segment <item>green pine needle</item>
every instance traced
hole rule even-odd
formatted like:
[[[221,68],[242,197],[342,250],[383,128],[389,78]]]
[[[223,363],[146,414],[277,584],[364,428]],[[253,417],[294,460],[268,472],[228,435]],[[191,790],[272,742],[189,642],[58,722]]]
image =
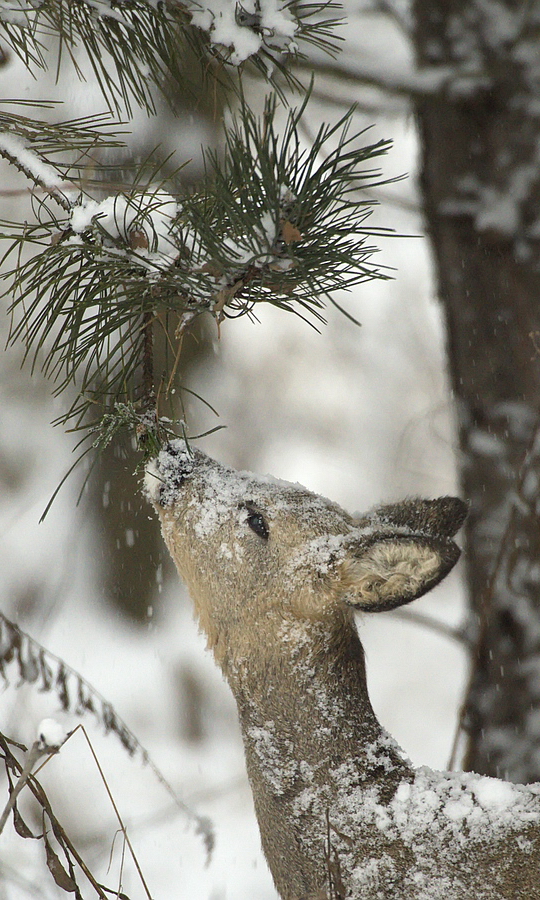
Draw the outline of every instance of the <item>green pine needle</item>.
[[[201,78],[215,77],[219,81],[227,80],[226,69],[235,75],[245,62],[241,54],[239,59],[234,44],[221,44],[214,32],[212,4],[205,14],[205,4],[188,0],[167,0],[160,2],[145,0],[43,0],[34,5],[15,0],[4,17],[0,8],[0,28],[4,40],[29,70],[53,68],[58,72],[64,58],[69,59],[81,79],[85,79],[84,56],[110,110],[131,113],[135,105],[154,113],[156,109],[152,88],[158,87],[166,98],[172,98],[171,83],[184,95],[189,76],[185,68],[186,49],[191,50],[200,67]],[[303,2],[299,0],[284,3],[276,12],[294,23],[294,34],[280,34],[264,18],[264,0],[257,0],[254,12],[247,12],[240,1],[230,5],[241,45],[245,34],[251,36],[255,50],[248,60],[263,77],[274,84],[279,76],[292,85],[299,83],[290,70],[290,62],[304,57],[302,45],[314,45],[328,53],[335,54],[339,40],[334,31],[342,20],[335,13],[342,8],[335,2]],[[202,13],[207,25],[198,28],[196,13]],[[55,57],[49,49],[51,44],[56,47]]]
[[[368,227],[373,203],[363,198],[362,189],[382,182],[376,165],[389,146],[388,140],[362,145],[363,134],[352,132],[353,108],[334,125],[321,125],[311,144],[303,145],[299,133],[309,94],[298,109],[290,109],[281,131],[277,122],[281,109],[274,95],[266,100],[263,114],[257,117],[243,101],[226,129],[223,155],[206,152],[203,186],[188,194],[173,178],[160,181],[160,167],[140,166],[132,187],[109,198],[91,199],[88,194],[68,192],[68,207],[54,211],[54,195],[35,189],[36,223],[0,223],[6,295],[10,297],[10,342],[24,345],[26,359],[53,380],[57,395],[75,386],[75,399],[59,421],[73,428],[99,429],[98,446],[105,446],[118,427],[134,430],[154,452],[175,427],[156,424],[164,421],[156,411],[181,384],[179,364],[183,335],[201,314],[214,317],[218,327],[225,319],[254,314],[258,304],[268,303],[315,323],[324,321],[325,306],[335,292],[374,278],[389,277],[373,260],[373,238],[390,232]],[[35,123],[12,122],[40,163],[48,164],[59,148],[76,147],[76,172],[84,180],[85,155],[95,146],[94,123],[65,123],[40,132]],[[161,331],[170,350],[169,370],[158,377],[154,371],[154,342]],[[72,176],[75,169],[63,160],[62,170]],[[148,415],[156,425],[150,429]]]

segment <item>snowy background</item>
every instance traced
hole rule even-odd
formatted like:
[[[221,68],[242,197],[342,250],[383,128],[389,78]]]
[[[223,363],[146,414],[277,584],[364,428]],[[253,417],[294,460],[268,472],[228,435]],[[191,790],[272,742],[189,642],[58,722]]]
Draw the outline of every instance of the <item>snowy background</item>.
[[[37,523],[53,490],[72,462],[73,439],[49,425],[59,407],[39,375],[20,368],[20,352],[9,349],[2,355],[0,386],[0,584],[2,611],[91,682],[114,706],[188,807],[212,820],[217,842],[210,863],[191,819],[177,807],[149,767],[127,757],[114,736],[105,737],[89,715],[84,724],[129,832],[153,900],[275,900],[276,895],[260,849],[233,701],[192,621],[189,598],[168,567],[155,560],[155,596],[144,625],[134,623],[117,611],[103,591],[100,573],[116,550],[101,541],[99,516],[91,515],[86,500],[75,506],[83,472],[70,479],[42,525]],[[200,447],[228,464],[297,481],[355,511],[408,495],[434,496],[455,491],[455,439],[444,365],[444,338],[439,307],[435,301],[429,251],[416,201],[417,135],[406,106],[352,86],[339,88],[344,101],[359,99],[368,108],[382,101],[382,111],[358,112],[358,126],[375,123],[368,139],[393,138],[394,148],[382,164],[386,177],[409,173],[409,179],[382,188],[373,224],[393,227],[401,236],[382,241],[381,261],[395,269],[395,281],[361,286],[353,297],[340,298],[363,324],[359,329],[331,308],[321,335],[296,318],[270,309],[261,311],[258,325],[245,319],[224,323],[211,353],[190,374],[190,385],[218,409],[224,430],[202,441]],[[358,621],[366,651],[370,689],[375,711],[416,764],[447,766],[467,664],[458,644],[432,630],[387,614]],[[79,731],[49,763],[42,779],[58,816],[87,862],[106,885],[121,886],[133,900],[146,896],[130,859],[123,860],[117,821],[83,734]],[[20,839],[9,826],[0,840],[0,899],[63,897],[45,868],[43,843]],[[58,700],[26,686],[16,689],[16,674],[0,698],[0,730],[30,745],[44,716],[53,716],[69,730],[75,722],[58,714]],[[35,84],[17,62],[0,69],[0,93],[5,97],[63,96],[65,118],[102,110],[94,87],[71,79],[68,93],[44,79]],[[349,56],[368,64],[384,56],[403,72],[410,63],[410,53],[399,32],[373,17],[368,30],[353,10],[347,35]],[[414,607],[448,624],[460,624],[463,602],[458,571]],[[23,182],[3,165],[0,171],[2,218],[22,218],[29,213]],[[188,136],[171,132],[166,140],[184,156],[196,156],[206,125],[196,122]],[[312,104],[314,127],[342,110]],[[141,506],[134,476],[125,505]],[[135,144],[149,126],[143,117],[133,123]],[[212,415],[197,408],[201,429],[217,424]]]

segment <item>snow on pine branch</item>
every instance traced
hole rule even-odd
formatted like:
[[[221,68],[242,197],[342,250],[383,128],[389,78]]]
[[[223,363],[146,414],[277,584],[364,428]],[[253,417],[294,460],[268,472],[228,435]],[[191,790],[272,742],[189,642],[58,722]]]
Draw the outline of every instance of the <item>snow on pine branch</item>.
[[[24,139],[16,134],[5,132],[0,132],[0,155],[32,181],[34,185],[41,187],[48,193],[55,197],[59,205],[67,211],[70,207],[69,193],[73,193],[73,189],[66,185],[60,174],[52,164],[43,161],[38,154],[28,147]]]
[[[172,225],[178,213],[178,202],[174,197],[161,189],[138,195],[117,194],[99,201],[84,197],[80,203],[74,206],[70,215],[70,226],[74,235],[79,235],[96,225],[106,240],[119,241],[137,252],[138,262],[148,261],[150,269],[159,269],[171,265],[178,256],[178,249],[172,234]]]
[[[1,110],[0,115],[0,155],[27,177],[34,187],[40,188],[42,193],[53,197],[65,211],[69,211],[79,192],[74,182],[78,180],[87,159],[98,148],[115,148],[122,145],[114,133],[114,124],[108,115],[89,116],[67,122],[55,123]],[[36,101],[25,105],[41,108],[54,108],[56,104]],[[4,101],[20,107],[23,101]]]
[[[71,408],[57,421],[82,423],[85,412],[102,415],[127,402],[143,408],[160,392],[154,376],[153,335],[164,332],[172,353],[171,370],[163,374],[168,391],[182,388],[178,365],[184,331],[200,314],[212,315],[218,327],[224,320],[251,314],[258,303],[270,303],[282,310],[325,323],[324,311],[334,292],[374,278],[388,278],[385,268],[375,262],[373,239],[389,232],[368,222],[372,206],[362,189],[382,182],[377,163],[390,147],[387,140],[366,144],[364,135],[353,130],[354,107],[334,124],[322,123],[308,147],[299,140],[299,125],[309,100],[309,91],[300,106],[289,110],[285,124],[277,120],[277,98],[269,94],[261,116],[242,104],[225,129],[225,145],[221,153],[205,152],[205,177],[195,192],[187,190],[174,180],[153,182],[160,169],[134,171],[132,188],[113,196],[92,198],[81,194],[63,216],[51,215],[50,204],[41,204],[38,223],[3,223],[4,261],[13,267],[4,273],[13,313],[9,341],[23,344],[29,359],[41,365],[45,375],[55,380],[57,393],[76,382],[78,391]],[[26,259],[21,263],[20,251],[24,244]]]
[[[0,131],[0,154],[7,158],[22,171],[37,182],[41,183],[46,189],[57,190],[63,188],[63,179],[52,165],[44,162],[37,154],[27,147],[25,141],[18,135]]]
[[[156,111],[152,88],[167,89],[167,96],[175,96],[170,90],[172,80],[180,91],[186,89],[185,55],[189,47],[199,63],[201,79],[215,71],[219,78],[219,67],[212,67],[211,60],[215,57],[234,68],[250,59],[264,76],[271,79],[275,68],[293,83],[295,78],[287,69],[288,60],[301,56],[301,44],[311,44],[334,55],[338,45],[334,32],[341,19],[335,13],[342,8],[335,0],[202,0],[71,0],[50,0],[46,3],[35,4],[26,0],[0,0],[0,27],[11,48],[29,69],[52,67],[45,37],[58,36],[58,55],[77,58],[77,73],[87,78],[81,61],[84,52],[109,107],[130,112],[134,103],[148,110]]]
[[[231,0],[204,0],[200,3],[192,1],[189,5],[192,24],[206,32],[212,44],[217,48],[226,49],[228,61],[234,65],[238,65],[259,52],[266,44],[281,52],[294,52],[299,48],[296,39],[300,26],[299,20],[291,12],[290,3],[277,0],[245,0],[241,3]]]

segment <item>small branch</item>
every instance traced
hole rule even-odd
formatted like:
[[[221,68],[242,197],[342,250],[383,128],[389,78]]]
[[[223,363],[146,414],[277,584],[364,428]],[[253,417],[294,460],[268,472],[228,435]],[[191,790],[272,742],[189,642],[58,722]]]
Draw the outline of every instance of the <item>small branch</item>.
[[[116,816],[126,844],[128,847],[135,866],[148,900],[152,900],[150,892],[137,857],[134,850],[125,825],[123,821],[98,758],[84,726],[79,726],[84,735],[97,768]]]
[[[372,101],[362,97],[358,98],[358,85],[352,86],[349,92],[343,92],[343,80],[338,76],[333,77],[327,76],[322,79],[322,88],[320,81],[311,93],[315,99],[346,111],[354,104],[355,108],[358,112],[367,114],[371,116],[384,116],[385,118],[402,116],[404,105],[401,98],[397,100],[390,97],[380,98]]]
[[[408,12],[403,12],[397,8],[391,0],[378,0],[377,5],[380,11],[395,23],[407,39],[411,40],[412,36],[413,26],[410,15],[408,15]]]
[[[0,133],[0,155],[21,172],[35,185],[51,196],[66,212],[71,213],[72,205],[60,188],[61,181],[55,170],[45,163],[41,159],[25,146],[21,139],[17,135],[6,133]]]
[[[154,311],[147,311],[143,313],[143,354],[142,365],[143,399],[146,405],[151,405],[155,396],[153,351],[154,351],[153,331]]]
[[[393,610],[388,614],[392,617],[423,626],[466,647],[471,646],[464,629],[450,626],[428,615],[411,610]]]
[[[28,754],[18,780],[10,794],[6,805],[0,817],[0,834],[2,833],[9,816],[16,804],[17,798],[28,781],[35,764],[42,756],[48,752],[43,746],[40,741],[35,741]]]
[[[187,310],[181,314],[178,325],[175,331],[175,337],[178,343],[174,355],[174,361],[168,381],[165,393],[167,397],[170,395],[179,364],[183,345],[184,336],[198,315],[197,311]]]
[[[312,54],[309,60],[296,63],[299,69],[312,71],[315,65],[317,73],[337,77],[344,80],[373,87],[389,94],[409,100],[441,94],[454,82],[461,77],[466,77],[471,81],[475,76],[482,85],[485,81],[481,73],[461,71],[456,66],[434,66],[398,75],[378,69],[368,69],[357,56],[348,56],[342,53],[334,60]]]
[[[15,793],[19,784],[23,781],[28,784],[29,789],[40,806],[44,814],[46,813],[52,826],[55,836],[64,850],[67,848],[83,872],[101,900],[108,900],[107,894],[95,879],[59,822],[54,813],[45,791],[40,783],[31,773],[30,768],[44,751],[38,741],[32,747],[24,767],[22,767],[18,760],[9,749],[8,740],[4,735],[0,734],[0,746],[3,751],[6,768],[12,769],[15,773],[19,772],[19,780],[11,796]],[[35,756],[36,744],[40,752]],[[51,751],[46,749],[45,753],[52,755]]]
[[[98,896],[103,900],[108,900],[107,894],[102,886],[97,881],[56,817],[46,794],[42,786],[37,780],[32,777],[29,782],[29,787],[33,794],[36,800],[47,814],[52,826],[54,835],[60,843],[63,849],[67,849],[87,879]]]

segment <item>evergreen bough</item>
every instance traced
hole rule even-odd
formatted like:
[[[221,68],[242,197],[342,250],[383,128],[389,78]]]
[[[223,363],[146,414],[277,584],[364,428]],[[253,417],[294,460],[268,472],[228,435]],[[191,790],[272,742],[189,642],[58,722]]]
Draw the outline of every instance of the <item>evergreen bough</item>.
[[[303,41],[334,52],[335,4],[251,0],[244,5],[226,0],[205,0],[201,3],[95,2],[50,0],[37,4],[0,5],[0,21],[12,48],[30,68],[49,65],[51,35],[55,40],[59,59],[66,50],[78,66],[83,46],[110,110],[130,110],[133,103],[153,110],[153,88],[184,79],[178,49],[189,45],[204,70],[230,88],[221,151],[204,151],[204,176],[194,189],[186,189],[179,170],[170,174],[156,152],[133,169],[129,183],[108,197],[99,176],[100,153],[123,144],[118,115],[54,123],[49,108],[47,120],[4,111],[0,118],[0,153],[31,182],[34,222],[0,222],[2,276],[11,322],[8,340],[24,346],[25,357],[53,380],[57,395],[70,388],[72,401],[56,421],[91,436],[93,446],[105,447],[123,427],[133,428],[146,455],[155,452],[174,427],[169,417],[172,396],[181,386],[182,337],[202,313],[214,317],[218,328],[224,320],[245,315],[255,317],[258,304],[268,303],[318,324],[335,291],[388,274],[374,262],[372,238],[384,232],[367,224],[373,205],[360,190],[381,182],[376,160],[388,150],[389,142],[363,143],[352,128],[353,106],[335,125],[322,124],[309,143],[301,139],[311,86],[298,106],[286,104],[283,75],[296,84],[291,61],[300,54]],[[273,83],[260,115],[245,100],[241,73],[250,64]],[[165,370],[155,371],[155,343],[158,338],[168,354]]]

